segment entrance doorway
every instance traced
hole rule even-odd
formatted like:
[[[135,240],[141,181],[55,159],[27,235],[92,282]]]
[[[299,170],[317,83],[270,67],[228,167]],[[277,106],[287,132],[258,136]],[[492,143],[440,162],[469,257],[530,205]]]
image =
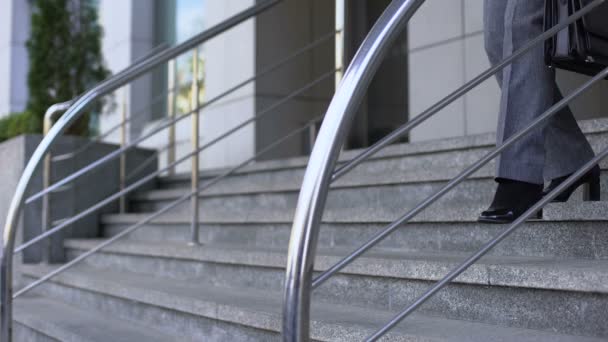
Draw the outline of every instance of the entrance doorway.
[[[350,132],[347,143],[347,148],[360,148],[369,146],[403,124],[408,120],[408,69],[407,36],[405,28],[385,58],[372,81],[365,97],[362,102]],[[345,13],[344,51],[345,65],[349,64],[365,37],[371,29],[373,25],[391,1],[387,0],[357,0],[357,1],[344,1]],[[407,136],[399,142],[408,142]]]

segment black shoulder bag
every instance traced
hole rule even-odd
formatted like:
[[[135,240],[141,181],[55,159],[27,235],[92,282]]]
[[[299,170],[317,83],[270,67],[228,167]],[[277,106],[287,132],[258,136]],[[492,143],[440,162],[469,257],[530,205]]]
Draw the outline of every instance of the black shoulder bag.
[[[591,12],[567,27],[545,43],[545,59],[548,66],[564,69],[588,75],[595,75],[608,66],[608,1],[597,7]],[[568,17],[592,1],[593,0],[545,0],[545,14],[544,25],[547,30],[563,21]]]

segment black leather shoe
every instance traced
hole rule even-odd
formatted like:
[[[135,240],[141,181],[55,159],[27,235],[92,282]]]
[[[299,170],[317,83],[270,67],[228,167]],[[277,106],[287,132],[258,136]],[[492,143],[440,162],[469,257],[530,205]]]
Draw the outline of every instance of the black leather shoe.
[[[538,201],[542,198],[543,185],[529,183],[512,180],[500,179],[495,195],[494,199],[490,207],[479,216],[478,221],[486,223],[510,223],[514,221]]]
[[[582,185],[585,185],[583,196],[585,201],[600,201],[600,169],[597,165],[587,173],[555,198],[552,202],[566,202],[575,190]],[[560,177],[552,180],[548,187],[543,192],[543,196],[547,194],[553,190],[569,177],[571,174],[566,176]]]

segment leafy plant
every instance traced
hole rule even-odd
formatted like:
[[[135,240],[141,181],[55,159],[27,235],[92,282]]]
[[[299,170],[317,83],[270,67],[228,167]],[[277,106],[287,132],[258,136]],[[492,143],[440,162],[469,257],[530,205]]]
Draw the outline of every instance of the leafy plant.
[[[22,134],[32,133],[39,133],[42,128],[42,124],[40,120],[30,112],[26,112],[20,113],[14,113],[0,119],[0,142],[7,140]]]
[[[27,44],[30,66],[28,76],[29,99],[27,105],[27,116],[34,116],[40,124],[34,127],[39,130],[46,110],[53,104],[69,100],[84,92],[88,88],[104,79],[109,75],[109,71],[104,67],[101,48],[102,29],[98,22],[97,11],[93,3],[89,0],[45,0],[32,2],[33,9],[31,20],[31,35]],[[88,135],[90,112],[73,124],[68,130],[67,134]],[[98,104],[97,108],[90,108],[91,111],[98,110],[102,104]]]

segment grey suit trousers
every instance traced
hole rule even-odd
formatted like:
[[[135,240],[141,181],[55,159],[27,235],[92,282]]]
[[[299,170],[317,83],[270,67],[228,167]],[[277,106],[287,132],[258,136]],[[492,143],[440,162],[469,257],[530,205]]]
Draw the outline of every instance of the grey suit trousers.
[[[539,184],[551,179],[563,176],[573,172],[593,157],[594,153],[582,132],[569,108],[565,108],[528,135],[502,152],[497,163],[497,177]],[[523,129],[533,120],[562,98],[556,83],[554,70],[547,68],[544,63],[544,48],[541,44],[517,60],[497,75],[502,94],[500,104],[497,134],[497,145]],[[529,41],[543,32],[544,0],[485,0],[484,11],[485,45],[491,64],[495,65]]]

